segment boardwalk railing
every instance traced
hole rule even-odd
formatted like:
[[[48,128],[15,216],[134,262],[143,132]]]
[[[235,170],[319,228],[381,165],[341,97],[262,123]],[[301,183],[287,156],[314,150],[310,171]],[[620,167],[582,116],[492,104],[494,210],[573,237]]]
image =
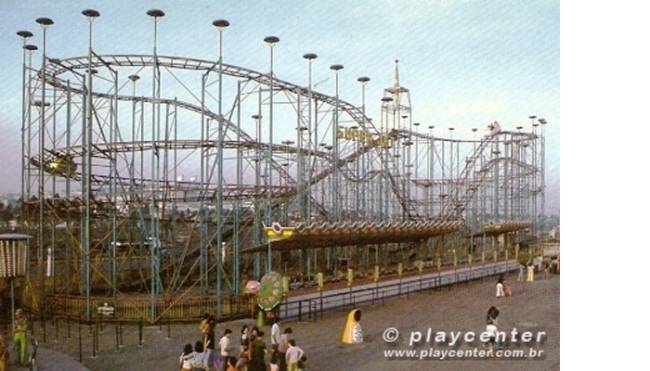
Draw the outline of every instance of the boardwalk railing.
[[[489,263],[438,272],[419,275],[391,281],[367,284],[356,287],[333,290],[326,293],[313,293],[291,298],[281,303],[280,314],[284,319],[315,320],[322,316],[322,312],[355,307],[380,302],[394,297],[407,296],[412,293],[429,290],[486,277],[498,275],[513,271],[520,267],[516,261],[512,260],[507,262]]]
[[[300,320],[304,318],[315,319],[316,314],[321,315],[323,311],[333,310],[371,303],[420,291],[429,290],[471,280],[500,274],[518,269],[519,265],[513,260],[467,266],[437,272],[414,275],[382,282],[365,284],[349,288],[329,290],[325,293],[312,293],[291,297],[281,303],[280,314],[285,319],[296,318]],[[215,314],[217,304],[215,295],[188,296],[181,299],[158,299],[154,304],[155,311],[151,311],[151,299],[145,296],[90,297],[91,318],[86,318],[86,299],[80,296],[56,294],[52,294],[47,297],[48,307],[46,317],[73,320],[94,321],[113,321],[163,323],[179,321],[190,321],[198,319],[205,313]],[[251,304],[248,297],[241,296],[227,296],[222,299],[220,321],[249,317],[251,312]],[[114,309],[113,314],[109,316],[99,316],[97,309],[106,304]]]

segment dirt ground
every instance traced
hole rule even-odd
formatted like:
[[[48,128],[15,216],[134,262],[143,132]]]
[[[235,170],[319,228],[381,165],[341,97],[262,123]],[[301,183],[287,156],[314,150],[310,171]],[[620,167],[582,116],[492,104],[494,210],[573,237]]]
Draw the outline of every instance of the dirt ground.
[[[339,342],[347,311],[325,312],[323,320],[308,322],[287,321],[281,324],[281,328],[292,327],[296,341],[308,356],[307,369],[316,371],[345,370],[522,370],[558,370],[560,366],[560,277],[554,276],[531,283],[516,282],[514,275],[506,278],[513,290],[512,298],[495,298],[495,283],[493,278],[389,300],[383,304],[363,307],[362,325],[366,343],[357,346],[344,345]],[[82,327],[83,364],[91,370],[176,370],[178,359],[184,344],[195,342],[199,337],[197,324],[180,324],[171,326],[171,338],[167,340],[167,327],[144,327],[144,346],[138,347],[138,329],[134,326],[124,327],[124,347],[116,351],[114,325],[106,325],[99,339],[99,352],[96,358],[91,357],[91,338],[89,328]],[[542,342],[524,346],[512,343],[505,344],[504,351],[523,350],[528,354],[530,348],[543,351],[541,358],[519,360],[494,358],[441,360],[434,357],[420,360],[386,359],[385,351],[415,349],[419,356],[424,351],[427,355],[450,349],[486,349],[480,342],[454,347],[433,342],[409,347],[410,331],[420,331],[425,338],[429,327],[434,335],[439,331],[475,332],[477,339],[484,330],[487,309],[493,305],[500,310],[498,326],[510,340],[512,328],[516,328],[519,333],[545,331]],[[44,347],[67,354],[73,358],[79,359],[79,350],[77,326],[73,325],[68,340],[66,323],[60,323],[57,337],[53,323],[48,323],[48,340]],[[216,332],[219,336],[225,328],[231,328],[236,335],[242,324],[250,321],[242,320],[218,324]],[[388,327],[395,327],[401,335],[396,343],[387,343],[381,338]],[[38,324],[35,328],[37,337],[41,329]],[[270,334],[269,328],[264,328],[265,333]]]

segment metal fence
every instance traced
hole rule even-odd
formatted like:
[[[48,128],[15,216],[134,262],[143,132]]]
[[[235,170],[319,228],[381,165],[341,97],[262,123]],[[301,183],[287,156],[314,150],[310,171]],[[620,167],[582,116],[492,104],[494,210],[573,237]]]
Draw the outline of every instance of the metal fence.
[[[387,299],[404,296],[414,293],[450,286],[459,283],[502,274],[513,271],[519,268],[519,264],[515,260],[503,262],[477,265],[439,272],[407,277],[392,283],[374,283],[336,290],[332,293],[324,294],[323,292],[304,295],[281,302],[280,313],[284,319],[315,320],[322,317],[323,312],[383,302]]]

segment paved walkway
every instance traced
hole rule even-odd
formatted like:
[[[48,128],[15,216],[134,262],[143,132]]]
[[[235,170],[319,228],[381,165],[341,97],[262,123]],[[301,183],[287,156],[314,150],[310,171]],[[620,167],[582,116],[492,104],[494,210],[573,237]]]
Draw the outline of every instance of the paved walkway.
[[[88,369],[77,361],[65,354],[39,346],[37,353],[36,359],[37,371],[88,371]],[[13,363],[13,359],[10,365],[10,370],[21,371],[26,371],[30,369],[27,367],[22,367]],[[11,356],[14,357],[13,348],[11,348]]]
[[[433,370],[493,370],[497,371],[522,370],[558,370],[560,357],[560,276],[553,276],[549,279],[528,283],[514,281],[515,275],[509,275],[506,281],[513,287],[513,297],[495,299],[495,278],[436,289],[387,300],[382,304],[364,306],[362,322],[366,343],[359,346],[344,346],[339,341],[348,309],[326,312],[322,321],[284,321],[281,328],[292,327],[298,344],[306,351],[308,371]],[[385,358],[384,351],[391,348],[381,338],[387,327],[396,327],[404,337],[414,330],[426,330],[429,326],[435,331],[475,331],[480,334],[485,328],[485,314],[492,304],[500,309],[499,328],[506,331],[515,327],[520,331],[547,331],[547,340],[540,346],[545,352],[542,360],[464,360],[444,361],[432,359],[418,361],[408,360],[390,360]],[[136,326],[124,327],[124,347],[116,351],[114,325],[107,325],[100,337],[99,352],[97,358],[90,358],[91,340],[89,328],[82,327],[83,351],[83,364],[91,370],[177,370],[178,357],[185,343],[194,343],[199,337],[197,324],[178,324],[171,327],[171,338],[167,339],[167,329],[154,326],[144,328],[144,347],[137,346],[138,331]],[[49,326],[47,347],[67,354],[76,359],[78,355],[78,334],[75,325],[68,340],[65,325],[61,323],[58,338],[54,340],[53,325]],[[243,323],[252,325],[252,319],[217,324],[218,336],[228,327],[236,334]],[[56,368],[52,369],[76,370],[81,368]],[[39,356],[41,364],[46,361]]]

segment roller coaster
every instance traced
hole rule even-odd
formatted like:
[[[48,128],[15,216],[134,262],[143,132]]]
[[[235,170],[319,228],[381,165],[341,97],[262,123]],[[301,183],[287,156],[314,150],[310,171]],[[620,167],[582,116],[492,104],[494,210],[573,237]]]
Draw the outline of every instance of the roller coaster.
[[[79,303],[79,314],[90,318],[96,303],[141,303],[138,315],[154,322],[204,297],[219,317],[234,313],[232,299],[242,297],[247,280],[257,280],[268,271],[280,272],[298,284],[308,285],[319,271],[333,282],[349,267],[364,276],[378,265],[388,275],[398,263],[414,268],[416,261],[456,264],[458,258],[470,263],[534,240],[539,234],[539,218],[544,212],[545,177],[544,172],[544,119],[530,116],[530,127],[503,130],[498,123],[478,124],[472,131],[472,138],[454,138],[454,130],[417,122],[412,108],[409,89],[399,84],[398,60],[394,63],[393,84],[381,92],[379,120],[373,120],[366,111],[367,76],[358,78],[362,100],[354,104],[341,98],[339,84],[341,65],[330,66],[335,85],[332,92],[316,91],[311,77],[316,54],[304,54],[307,83],[302,85],[283,80],[273,72],[275,36],[264,38],[270,52],[269,71],[263,72],[223,62],[222,45],[229,23],[223,20],[213,22],[219,35],[219,56],[211,60],[157,54],[158,28],[165,12],[154,10],[147,13],[153,21],[153,54],[96,54],[92,44],[92,26],[100,13],[83,11],[89,23],[88,55],[56,58],[47,48],[46,33],[55,27],[51,19],[39,18],[43,36],[41,47],[29,43],[32,33],[18,32],[23,41],[22,178],[25,229],[33,233],[35,245],[29,280],[36,311],[44,300]],[[293,238],[273,242],[264,231],[272,225],[293,229]],[[31,60],[37,52],[43,56],[39,68]]]

